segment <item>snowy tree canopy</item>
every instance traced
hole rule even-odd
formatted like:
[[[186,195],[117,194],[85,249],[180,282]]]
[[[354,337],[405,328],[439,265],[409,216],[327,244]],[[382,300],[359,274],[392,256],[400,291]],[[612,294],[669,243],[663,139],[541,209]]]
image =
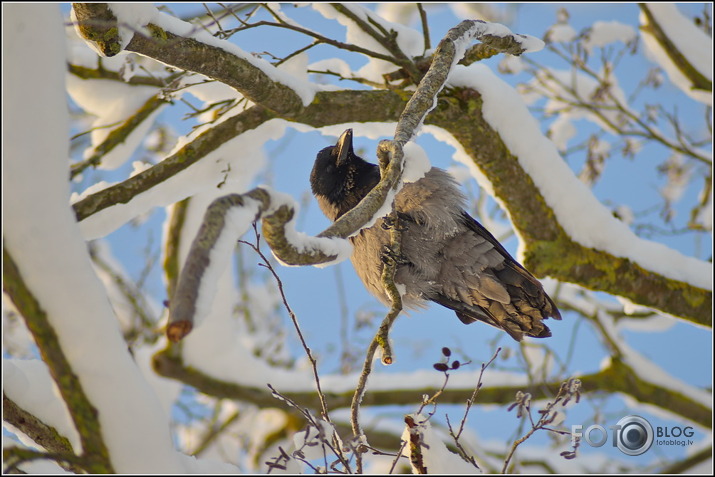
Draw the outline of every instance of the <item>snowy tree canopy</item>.
[[[251,473],[712,472],[712,9],[710,4],[573,5],[545,4],[76,4],[3,4],[3,291],[3,376],[4,470],[34,473]],[[392,199],[404,183],[419,179],[431,164],[449,170],[469,197],[471,212],[541,281],[564,315],[549,339],[518,342],[483,324],[466,326],[439,306],[405,314],[399,305],[400,284],[384,279],[394,305],[388,310],[367,294],[349,263],[351,236],[392,211]],[[380,164],[382,180],[364,200],[332,225],[321,215],[309,193],[308,176],[316,154],[350,127],[361,156]],[[614,425],[633,415],[645,417],[655,429],[651,448],[634,456],[613,445],[594,446],[585,430],[595,424],[615,434]]]

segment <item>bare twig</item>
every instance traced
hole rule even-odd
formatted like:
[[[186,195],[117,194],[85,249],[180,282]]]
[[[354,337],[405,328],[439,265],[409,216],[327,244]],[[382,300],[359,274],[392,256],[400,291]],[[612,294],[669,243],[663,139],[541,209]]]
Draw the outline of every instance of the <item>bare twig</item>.
[[[276,281],[283,304],[290,317],[302,346],[310,362],[313,375],[322,410],[322,418],[327,422],[332,424],[330,417],[326,399],[321,387],[319,374],[317,366],[317,361],[308,345],[302,332],[297,318],[294,312],[290,306],[285,295],[282,281],[270,262],[260,249],[260,236],[255,221],[253,227],[257,243],[253,244],[242,240],[238,242],[248,245],[258,254],[262,261],[259,265],[267,268]],[[347,466],[347,462],[342,453],[342,449],[339,443],[339,439],[337,435],[333,435],[335,452],[343,463]],[[320,427],[315,428],[320,429]]]
[[[429,28],[426,12],[422,3],[417,3],[417,7],[420,17],[422,27],[424,42],[424,50],[425,52],[431,49],[431,44]]]
[[[573,398],[578,403],[580,399],[581,383],[579,379],[572,378],[566,382],[562,383],[558,393],[553,402],[549,402],[544,409],[538,411],[541,416],[537,422],[534,422],[531,412],[531,395],[527,393],[517,392],[516,401],[509,407],[509,411],[518,407],[517,417],[527,416],[531,423],[531,429],[523,436],[515,441],[512,445],[505,459],[501,472],[506,473],[510,462],[519,445],[523,443],[539,430],[544,430],[562,435],[571,435],[570,432],[552,428],[547,426],[553,423],[557,416],[558,411],[553,410],[559,402],[564,406]]]
[[[467,420],[468,414],[477,397],[480,390],[482,386],[482,379],[484,371],[492,364],[497,357],[502,348],[498,348],[488,362],[482,363],[478,379],[477,384],[471,396],[468,400],[466,404],[465,411],[464,415],[461,421],[459,430],[456,435],[454,435],[455,440],[458,440],[462,433]]]

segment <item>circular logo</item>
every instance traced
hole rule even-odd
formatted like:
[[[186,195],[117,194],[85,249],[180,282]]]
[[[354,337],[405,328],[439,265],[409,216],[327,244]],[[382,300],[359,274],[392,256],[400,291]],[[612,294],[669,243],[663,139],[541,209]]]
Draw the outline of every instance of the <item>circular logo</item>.
[[[654,435],[652,427],[647,420],[639,416],[631,415],[623,418],[618,422],[618,426],[620,426],[616,432],[616,445],[625,455],[636,456],[643,454],[650,448],[653,442]]]

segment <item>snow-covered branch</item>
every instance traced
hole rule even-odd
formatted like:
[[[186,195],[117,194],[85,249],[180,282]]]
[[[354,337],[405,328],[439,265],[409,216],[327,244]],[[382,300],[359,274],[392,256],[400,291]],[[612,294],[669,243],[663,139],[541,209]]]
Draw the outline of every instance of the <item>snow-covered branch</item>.
[[[262,219],[264,237],[276,257],[283,263],[289,265],[318,265],[347,259],[351,250],[350,245],[338,236],[309,237],[296,231],[293,219],[295,215],[296,204],[286,196],[262,188],[258,188],[241,195],[235,194],[223,196],[213,201],[206,211],[202,225],[193,242],[185,264],[182,268],[174,294],[170,302],[170,318],[167,327],[167,335],[171,341],[177,342],[190,332],[196,322],[208,314],[213,300],[216,282],[223,272],[233,251],[234,244],[250,227],[252,223]]]
[[[537,124],[513,89],[479,64],[456,71],[450,78],[451,85],[466,88],[455,94],[456,107],[435,109],[428,121],[451,133],[459,150],[457,158],[470,165],[476,165],[483,175],[482,187],[489,189],[509,213],[522,242],[524,260],[529,268],[537,273],[626,297],[635,303],[655,308],[706,326],[712,326],[711,264],[685,256],[660,244],[639,238],[607,210],[577,178],[560,156],[552,142],[541,133]]]
[[[712,105],[712,39],[708,36],[689,20],[682,15],[674,4],[653,4],[639,3],[642,14],[642,30],[646,41],[646,45],[668,73],[674,83],[690,96],[702,102]]]
[[[683,394],[681,389],[675,389],[640,378],[635,369],[621,361],[611,360],[599,371],[580,375],[581,391],[585,396],[591,393],[616,392],[627,394],[639,402],[659,408],[664,412],[683,417],[706,429],[712,428],[710,407],[700,399]],[[229,382],[198,371],[168,349],[154,355],[154,367],[160,375],[179,380],[211,396],[249,401],[261,406],[279,405],[268,389],[257,387],[251,382]],[[370,391],[363,396],[361,407],[399,405],[414,405],[424,393],[441,387],[441,375],[426,371],[405,375],[398,379],[396,374],[373,376]],[[557,393],[563,381],[559,379],[540,383],[532,388],[525,379],[518,379],[514,376],[492,377],[487,373],[484,378],[484,384],[479,391],[478,404],[510,404],[518,391],[529,391],[535,400],[547,399]],[[356,376],[324,375],[321,380],[328,408],[333,410],[350,407],[353,398]],[[443,404],[462,404],[471,393],[479,373],[452,376],[449,387],[440,394],[439,402]],[[283,394],[302,406],[315,409],[321,406],[307,376],[301,388],[281,390]]]
[[[87,396],[61,346],[59,339],[50,326],[47,315],[27,285],[14,259],[7,250],[3,247],[3,276],[4,290],[10,297],[16,307],[20,310],[42,353],[49,365],[51,374],[69,408],[74,425],[79,434],[83,450],[88,456],[84,465],[88,472],[113,472],[107,448],[100,430],[100,424],[96,417],[97,411]]]
[[[264,60],[256,58],[229,42],[218,40],[206,32],[176,18],[162,13],[150,5],[124,7],[120,4],[75,4],[74,8],[78,30],[86,40],[96,43],[98,38],[105,38],[107,31],[115,32],[116,38],[110,47],[104,46],[99,48],[106,57],[116,55],[123,49],[151,57],[181,69],[199,72],[235,88],[252,101],[267,108],[288,116],[300,111],[312,101],[315,90],[309,85],[302,83],[291,76],[285,75]]]

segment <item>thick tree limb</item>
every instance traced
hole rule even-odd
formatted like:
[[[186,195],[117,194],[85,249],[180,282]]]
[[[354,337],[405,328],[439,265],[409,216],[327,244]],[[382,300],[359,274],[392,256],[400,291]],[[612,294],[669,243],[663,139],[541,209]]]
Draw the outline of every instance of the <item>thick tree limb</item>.
[[[455,137],[481,170],[489,179],[496,195],[507,208],[513,223],[526,245],[525,266],[538,276],[550,276],[559,280],[576,283],[587,288],[625,297],[635,303],[654,308],[704,326],[712,327],[712,292],[644,269],[630,260],[614,256],[604,251],[586,247],[574,241],[567,235],[531,178],[519,163],[518,158],[511,154],[499,136],[484,119],[481,112],[481,96],[474,90],[462,90],[449,99],[451,107],[440,107],[431,115],[428,121],[447,130]]]
[[[3,247],[3,288],[23,317],[28,328],[32,334],[42,356],[67,406],[81,440],[87,471],[91,473],[113,473],[108,451],[104,442],[96,409],[88,399],[78,378],[74,373],[60,345],[58,337],[48,320],[46,313],[26,285],[18,268],[9,252]]]
[[[652,35],[673,63],[678,69],[692,84],[692,88],[708,92],[712,92],[712,81],[708,79],[690,63],[672,41],[665,33],[662,28],[656,20],[648,5],[644,3],[639,3],[639,7],[647,19],[647,24],[641,27],[643,30]],[[691,46],[697,48],[701,46]]]
[[[3,402],[2,406],[3,416],[3,420],[21,431],[39,445],[50,452],[59,453],[73,454],[74,452],[72,445],[66,437],[61,435],[55,428],[46,424],[29,412],[17,405],[14,401],[10,399],[3,392]]]
[[[637,376],[636,372],[621,361],[613,360],[607,367],[597,372],[580,376],[582,393],[616,392],[628,395],[640,402],[658,407],[668,412],[677,414],[708,430],[712,427],[711,410],[706,406],[675,390],[651,383]],[[179,380],[206,394],[217,397],[248,401],[262,407],[272,407],[286,405],[276,399],[268,389],[255,388],[214,378],[184,364],[180,356],[176,356],[171,347],[153,356],[153,365],[156,372],[165,377]],[[532,394],[534,400],[549,399],[557,393],[564,379],[556,379],[552,381],[532,386],[504,386],[484,384],[479,391],[479,404],[497,404],[506,405],[512,403],[517,391],[527,391]],[[415,383],[414,389],[367,390],[360,406],[416,405],[423,395],[432,393],[437,389]],[[443,391],[439,398],[439,404],[462,404],[473,391],[473,382],[470,387],[458,388],[453,385]],[[282,392],[286,397],[307,408],[320,409],[318,394],[311,390],[303,392]],[[324,389],[328,409],[349,408],[354,390],[337,393]]]
[[[120,183],[88,196],[73,205],[78,221],[82,221],[93,214],[113,205],[127,203],[137,195],[148,190],[191,166],[226,142],[278,116],[261,106],[254,106],[238,114],[205,131],[178,151],[161,162]],[[317,94],[315,103],[304,110],[296,121],[315,127],[351,122],[394,121],[398,118],[406,102],[398,93],[389,91],[341,91]]]

